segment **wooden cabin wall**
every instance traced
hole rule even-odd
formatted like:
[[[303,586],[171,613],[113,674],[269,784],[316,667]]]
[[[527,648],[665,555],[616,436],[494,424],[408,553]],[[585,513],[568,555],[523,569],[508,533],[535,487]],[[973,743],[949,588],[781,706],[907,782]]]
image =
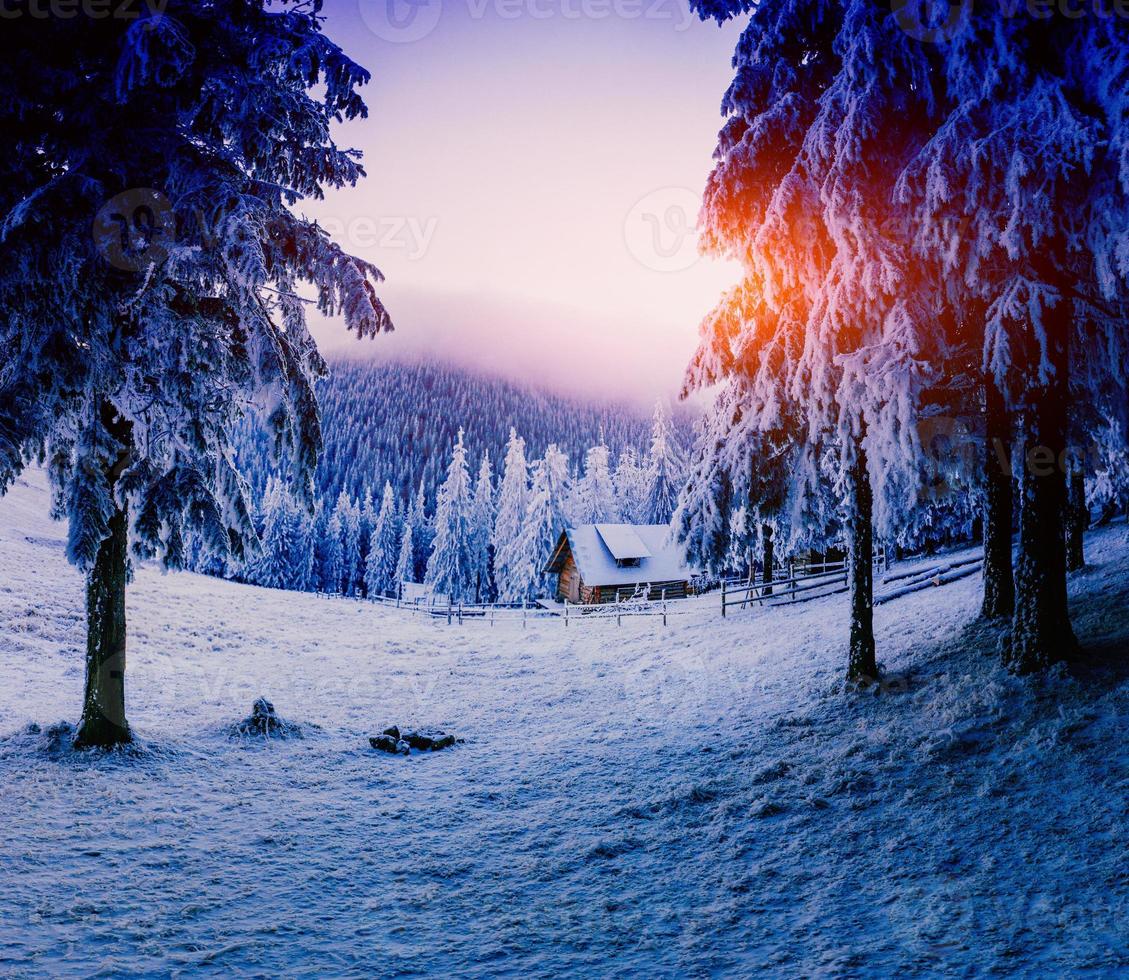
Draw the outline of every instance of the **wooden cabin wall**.
[[[579,570],[570,552],[558,577],[557,597],[558,601],[575,601],[578,595],[583,602],[582,589],[582,584],[580,580]]]

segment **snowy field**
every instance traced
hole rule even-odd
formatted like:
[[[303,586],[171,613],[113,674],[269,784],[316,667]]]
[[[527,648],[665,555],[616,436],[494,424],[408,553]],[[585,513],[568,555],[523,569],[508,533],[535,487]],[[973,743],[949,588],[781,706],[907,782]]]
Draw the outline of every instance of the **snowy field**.
[[[979,577],[909,596],[876,610],[879,657],[894,680],[881,694],[849,695],[840,690],[846,643],[845,596],[719,620],[714,609],[682,618],[589,622],[451,626],[368,605],[141,569],[130,592],[129,713],[140,745],[129,753],[75,755],[57,750],[47,728],[80,712],[84,621],[80,577],[64,562],[62,527],[47,520],[43,479],[33,473],[0,501],[0,829],[0,974],[15,976],[237,975],[470,976],[1109,976],[1129,972],[1129,771],[1129,532],[1123,523],[1089,536],[1090,568],[1071,582],[1077,630],[1090,649],[1120,657],[1121,671],[1084,665],[1040,679],[1014,679],[995,666],[993,633],[968,624],[977,608]],[[446,752],[400,758],[371,751],[366,737],[392,723],[444,727],[467,741]],[[260,693],[307,736],[280,742],[228,736]]]

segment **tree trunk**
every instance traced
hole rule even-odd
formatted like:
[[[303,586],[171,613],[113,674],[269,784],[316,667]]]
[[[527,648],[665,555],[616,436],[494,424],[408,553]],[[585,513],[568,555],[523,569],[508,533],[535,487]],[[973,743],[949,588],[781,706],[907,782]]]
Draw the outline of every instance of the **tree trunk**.
[[[1011,634],[1005,650],[1005,661],[1011,669],[1021,673],[1035,672],[1072,655],[1078,647],[1068,613],[1064,516],[1066,500],[1066,482],[1063,466],[1066,456],[1068,373],[1067,345],[1071,323],[1071,304],[1063,298],[1055,308],[1046,312],[1047,353],[1054,376],[1029,391],[1024,419],[1023,464],[1021,474],[1020,551],[1015,575],[1016,601]]]
[[[985,379],[985,418],[986,424],[984,454],[985,483],[983,585],[982,614],[985,618],[1009,618],[1014,614],[1015,592],[1013,568],[1012,525],[1014,501],[1013,477],[1011,464],[1010,425],[1003,397],[994,378],[989,374]]]
[[[773,580],[774,548],[773,532],[770,525],[766,524],[762,526],[763,538],[763,559],[762,582],[765,586],[762,593],[765,596],[772,595],[773,591],[771,584]]]
[[[87,575],[87,634],[86,675],[83,714],[74,740],[75,748],[106,747],[131,742],[132,736],[125,714],[124,678],[126,650],[125,594],[127,579],[128,525],[125,508],[116,507],[109,523],[109,536],[102,541],[93,566]],[[125,447],[130,437],[130,424],[119,418],[112,406],[106,405],[102,409],[103,421],[108,431]],[[111,490],[128,462],[128,451],[124,448],[120,458],[107,474]]]
[[[860,444],[856,449],[856,460],[852,468],[852,491],[847,525],[849,557],[848,576],[851,614],[849,647],[848,680],[853,681],[877,680],[873,626],[873,528],[872,521],[873,499],[868,475],[865,451]]]
[[[1084,533],[1089,524],[1089,515],[1085,498],[1085,475],[1080,461],[1073,461],[1068,478],[1065,528],[1066,538],[1066,564],[1068,572],[1082,569],[1085,565],[1084,550]]]

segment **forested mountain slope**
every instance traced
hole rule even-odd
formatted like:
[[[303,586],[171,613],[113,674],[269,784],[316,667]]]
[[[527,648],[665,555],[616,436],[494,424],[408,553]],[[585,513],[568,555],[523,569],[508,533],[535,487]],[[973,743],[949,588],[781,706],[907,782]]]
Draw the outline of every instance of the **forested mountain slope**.
[[[331,374],[318,389],[323,412],[324,452],[317,471],[317,493],[323,500],[334,501],[343,488],[353,498],[362,498],[367,488],[378,494],[385,481],[390,481],[400,502],[406,502],[424,480],[428,500],[434,500],[459,428],[464,428],[468,459],[476,462],[486,448],[496,463],[502,459],[511,425],[525,440],[529,458],[540,457],[551,442],[567,454],[573,471],[582,464],[586,450],[599,441],[601,430],[614,459],[626,447],[642,452],[650,445],[651,413],[633,405],[582,401],[437,361],[403,362],[338,358],[330,361]],[[256,500],[261,498],[270,470],[267,436],[257,419],[247,418],[239,432],[239,463],[254,487]],[[683,444],[689,442],[691,423],[688,413],[678,412],[673,421]]]

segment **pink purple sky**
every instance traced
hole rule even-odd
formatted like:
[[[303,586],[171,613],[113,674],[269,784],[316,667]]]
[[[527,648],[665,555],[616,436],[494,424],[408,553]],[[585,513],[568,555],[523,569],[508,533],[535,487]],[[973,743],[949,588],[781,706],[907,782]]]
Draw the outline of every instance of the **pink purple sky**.
[[[379,265],[388,277],[382,293],[396,324],[397,334],[362,343],[348,339],[340,322],[314,325],[324,349],[401,354],[421,352],[585,395],[618,395],[641,400],[674,395],[696,339],[698,321],[736,276],[734,267],[697,256],[693,223],[720,122],[717,108],[730,76],[730,59],[740,25],[721,27],[692,18],[683,0],[326,0],[326,32],[374,74],[366,93],[370,117],[340,128],[339,141],[363,149],[368,178],[358,186],[305,205],[347,248]]]

